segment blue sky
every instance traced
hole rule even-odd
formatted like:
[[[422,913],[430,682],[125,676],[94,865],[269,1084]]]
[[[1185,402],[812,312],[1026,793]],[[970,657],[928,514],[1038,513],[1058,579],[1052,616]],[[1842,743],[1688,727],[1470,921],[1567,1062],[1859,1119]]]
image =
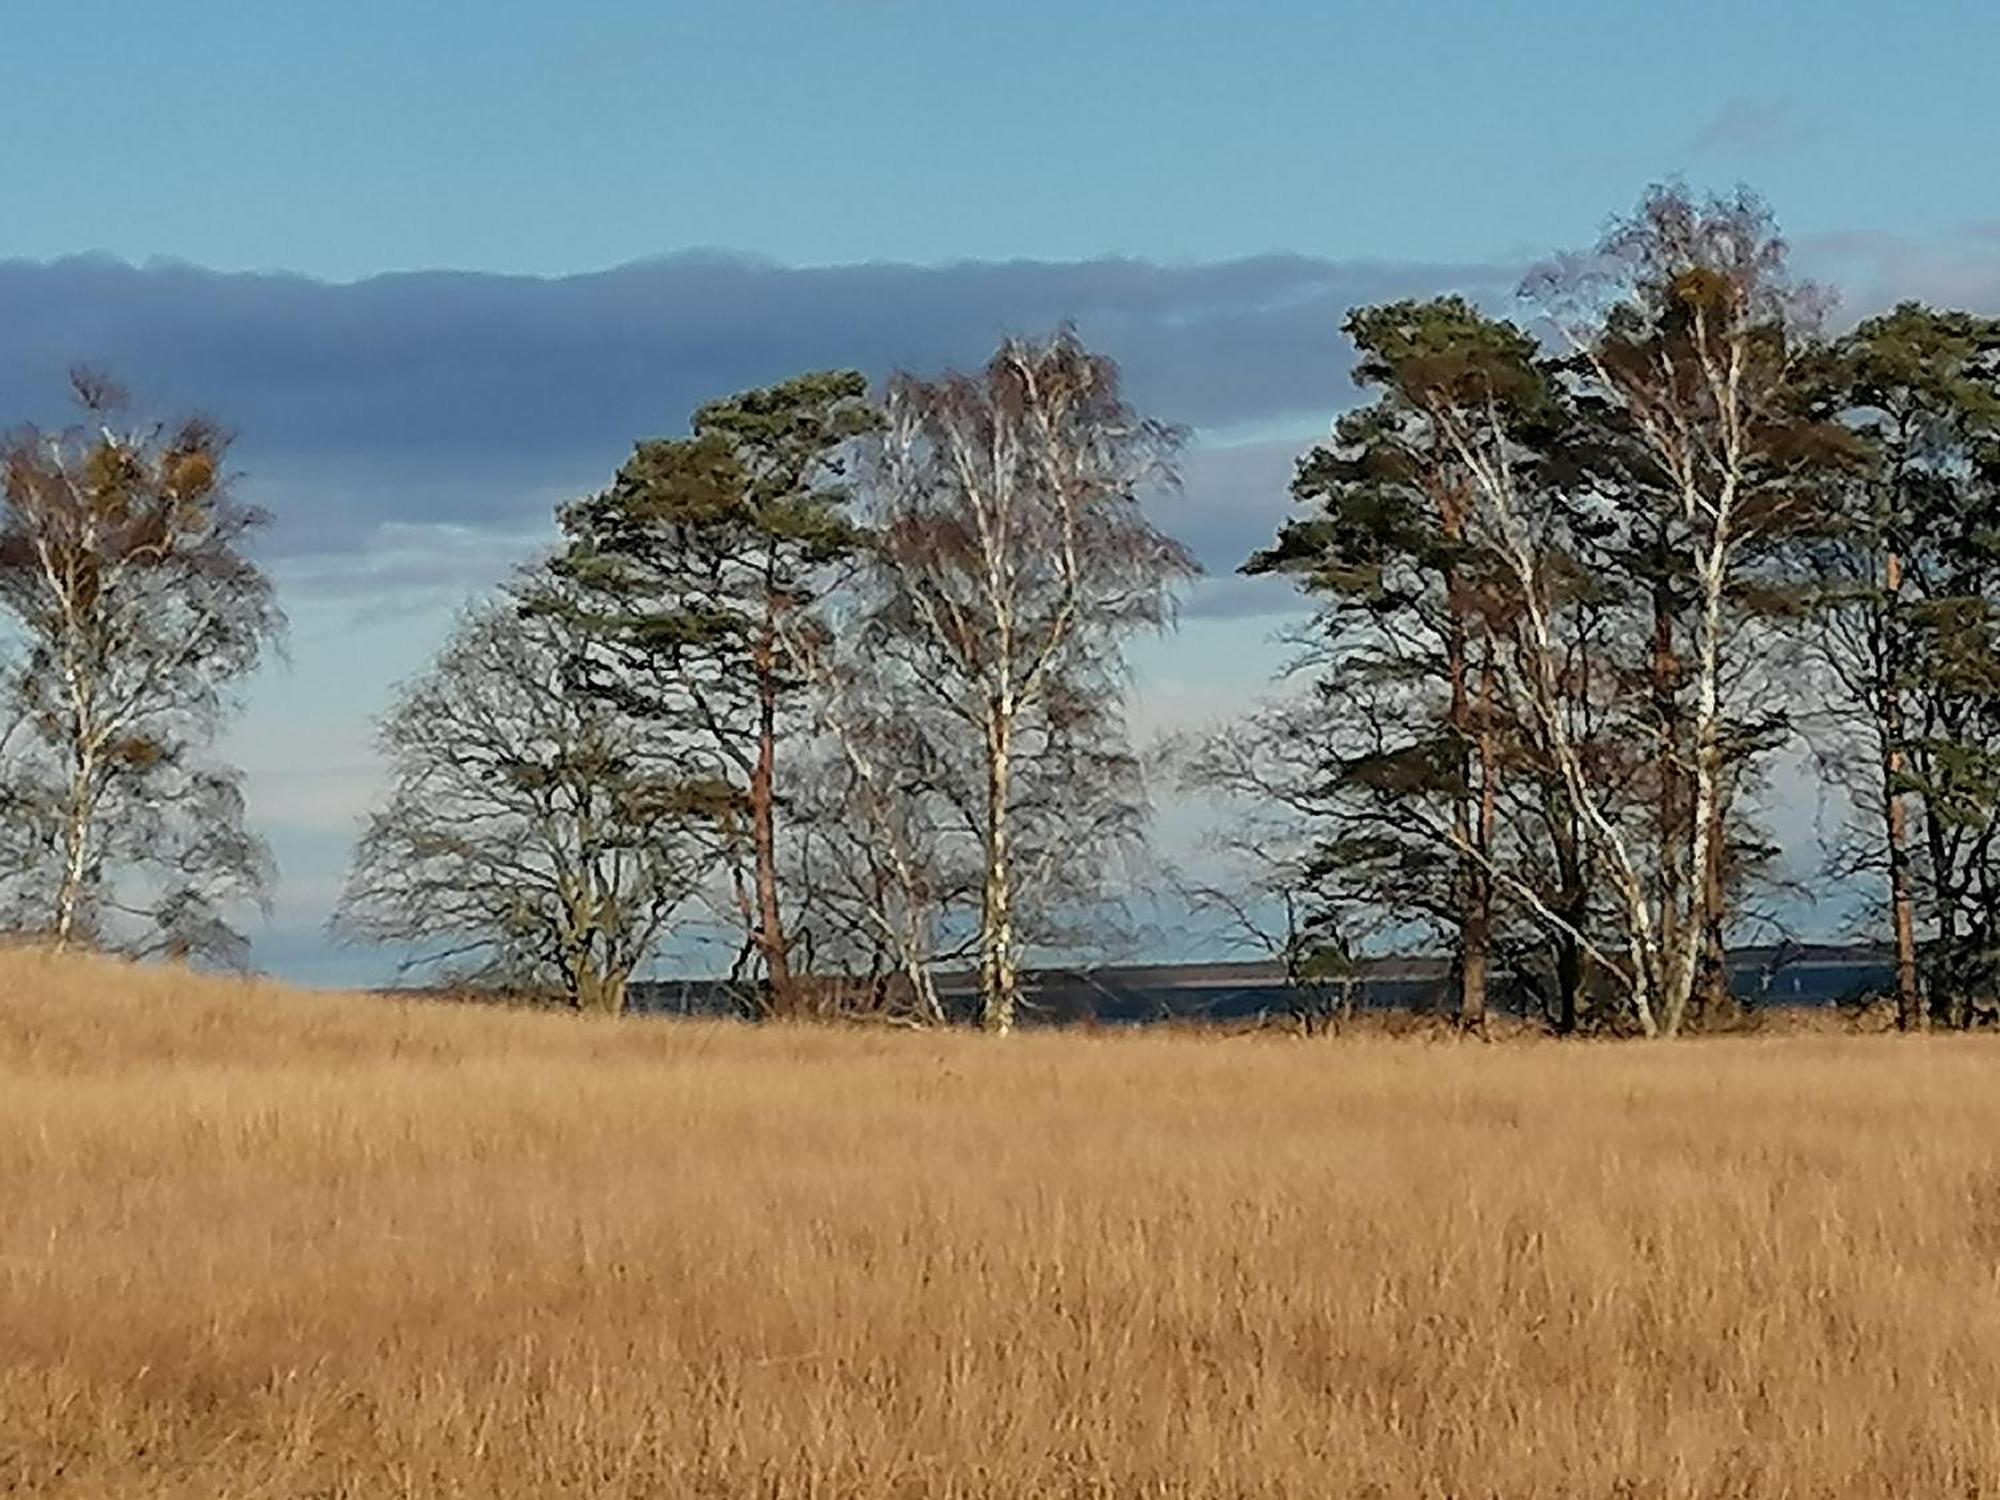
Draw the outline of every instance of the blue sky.
[[[1086,257],[1114,250],[1179,262],[1287,250],[1344,257],[1445,258],[1506,253],[1580,239],[1659,173],[1753,174],[1801,234],[1871,225],[1931,235],[1974,215],[1995,129],[1989,62],[2000,50],[2000,10],[1988,5],[1534,3],[1341,4],[1322,0],[979,0],[345,0],[339,5],[241,0],[72,0],[11,7],[0,65],[0,137],[9,143],[10,253],[43,257],[85,249],[346,278],[396,268],[453,266],[559,275],[701,244],[762,253],[792,263]]]
[[[634,437],[673,430],[700,399],[818,365],[929,369],[978,359],[999,335],[1069,318],[1124,362],[1141,401],[1200,432],[1185,492],[1161,517],[1211,565],[1177,640],[1141,650],[1137,719],[1151,730],[1240,707],[1284,657],[1269,638],[1290,605],[1283,587],[1228,576],[1283,515],[1290,459],[1350,396],[1338,321],[1353,302],[1456,288],[1502,306],[1528,261],[1588,241],[1650,181],[1678,173],[1697,186],[1750,181],[1771,199],[1807,267],[1839,284],[1851,316],[1909,294],[2000,313],[2000,114],[1987,77],[2000,48],[2000,9],[1991,6],[1476,4],[1183,3],[1179,0],[795,0],[278,4],[265,0],[71,0],[10,7],[0,61],[0,133],[10,189],[0,227],[0,422],[55,416],[67,364],[100,360],[158,406],[207,405],[240,429],[246,492],[276,514],[267,551],[294,620],[291,664],[260,676],[232,745],[286,877],[260,961],[308,980],[376,978],[378,960],[330,949],[320,931],[353,829],[379,782],[367,725],[436,645],[459,603],[547,541],[553,503],[603,481]],[[1778,821],[1803,848],[1823,811],[1800,798]]]

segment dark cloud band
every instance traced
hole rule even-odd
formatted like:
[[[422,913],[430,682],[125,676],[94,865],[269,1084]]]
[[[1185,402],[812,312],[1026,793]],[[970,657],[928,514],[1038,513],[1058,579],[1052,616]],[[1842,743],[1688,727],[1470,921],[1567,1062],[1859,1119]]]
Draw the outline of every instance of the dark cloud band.
[[[408,273],[337,285],[289,275],[223,275],[171,264],[138,268],[99,258],[0,266],[0,416],[57,419],[64,370],[79,359],[104,364],[150,401],[210,409],[242,432],[238,454],[258,498],[278,514],[271,545],[282,554],[345,553],[368,545],[384,522],[433,523],[517,531],[546,513],[550,500],[609,474],[635,437],[677,430],[700,401],[808,368],[855,365],[875,375],[978,361],[1005,331],[1038,331],[1067,318],[1125,364],[1136,399],[1160,416],[1210,429],[1322,414],[1349,400],[1340,318],[1356,302],[1449,289],[1504,298],[1518,273],[1511,266],[1356,263],[1281,256],[1176,268],[1132,260],[793,269],[724,255],[691,255],[554,280],[471,273]],[[1269,527],[1238,531],[1234,501],[1218,513],[1191,487],[1188,531],[1211,563],[1229,565]]]

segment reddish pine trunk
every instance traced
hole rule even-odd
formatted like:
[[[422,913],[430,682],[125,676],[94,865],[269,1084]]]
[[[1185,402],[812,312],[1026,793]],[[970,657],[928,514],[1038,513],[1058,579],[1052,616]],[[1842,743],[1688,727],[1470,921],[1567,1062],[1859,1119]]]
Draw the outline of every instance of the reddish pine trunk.
[[[767,642],[757,664],[759,697],[758,752],[749,787],[757,911],[757,945],[765,962],[772,1014],[795,1017],[800,1011],[798,987],[791,971],[788,946],[782,919],[777,874],[775,796],[776,683],[771,642]]]

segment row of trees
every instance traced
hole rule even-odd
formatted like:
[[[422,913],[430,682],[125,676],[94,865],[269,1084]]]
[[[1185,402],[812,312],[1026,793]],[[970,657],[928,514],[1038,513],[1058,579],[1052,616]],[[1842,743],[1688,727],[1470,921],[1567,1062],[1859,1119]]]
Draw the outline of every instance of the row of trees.
[[[463,620],[429,671],[408,686],[380,729],[392,785],[362,836],[335,925],[467,981],[560,996],[581,1009],[622,1010],[628,982],[678,922],[721,914],[742,936],[732,975],[766,1012],[798,1016],[859,1001],[938,1021],[937,965],[977,959],[983,1024],[1013,1026],[1024,948],[1071,939],[1142,832],[1141,774],[1123,726],[1123,645],[1133,632],[1164,626],[1193,561],[1142,514],[1140,492],[1172,481],[1181,434],[1130,409],[1114,366],[1067,333],[1007,342],[981,372],[894,380],[878,400],[855,372],[815,373],[702,408],[685,438],[641,442],[607,488],[560,510],[564,545]],[[0,747],[0,896],[7,930],[132,953],[242,962],[241,917],[266,903],[272,864],[245,821],[239,774],[213,754],[245,679],[283,631],[272,586],[247,549],[266,517],[233,497],[226,433],[209,419],[145,426],[109,380],[79,371],[72,427],[19,429],[1,448],[0,607],[11,632]]]
[[[800,1016],[862,999],[929,1022],[944,1019],[933,976],[940,963],[976,959],[982,1024],[1003,1032],[1015,1024],[1023,947],[1052,942],[1110,892],[1106,879],[1142,830],[1140,769],[1125,732],[1123,646],[1134,632],[1164,626],[1193,560],[1146,519],[1139,494],[1171,480],[1180,434],[1131,410],[1114,366],[1066,331],[1039,342],[1009,340],[979,373],[893,380],[877,402],[858,373],[815,373],[701,408],[687,437],[641,442],[607,488],[559,511],[564,546],[463,622],[431,671],[410,687],[383,727],[395,785],[367,828],[336,921],[350,933],[397,944],[482,982],[561,992],[583,1009],[622,1009],[628,980],[678,916],[719,909],[742,936],[733,974],[770,1014]]]
[[[1731,1012],[1728,949],[1771,919],[1781,863],[1759,816],[1781,757],[1804,748],[1851,815],[1831,870],[1848,889],[1877,891],[1904,1025],[1967,1025],[2000,994],[2000,668],[2000,322],[1910,304],[1830,338],[1821,290],[1796,276],[1763,204],[1657,188],[1592,251],[1539,270],[1525,287],[1538,321],[1517,325],[1453,296],[1357,309],[1346,324],[1364,397],[1297,466],[1295,514],[1246,570],[1291,578],[1316,605],[1292,674],[1261,710],[1181,748],[1180,777],[1225,807],[1201,900],[1268,936],[1303,989],[1343,976],[1369,947],[1443,947],[1454,956],[1459,1016],[1480,1027],[1497,990],[1539,1006],[1554,1025],[1671,1034]],[[393,783],[361,839],[336,925],[460,976],[612,1011],[670,931],[697,918],[738,934],[732,976],[766,1011],[795,1017],[859,1002],[938,1022],[940,968],[976,966],[983,1024],[1014,1025],[1024,951],[1085,945],[1116,907],[1144,833],[1144,777],[1125,725],[1125,645],[1168,624],[1194,561],[1145,516],[1140,496],[1172,485],[1183,434],[1132,409],[1113,365],[1067,332],[1004,344],[982,370],[870,385],[856,372],[814,373],[702,407],[685,436],[641,442],[605,488],[560,510],[561,546],[471,613],[382,725]],[[269,583],[244,551],[263,518],[231,496],[225,434],[206,421],[138,427],[108,381],[80,375],[78,425],[6,442],[0,605],[15,637],[0,758],[0,887],[12,928],[141,951],[240,957],[233,913],[261,898],[269,864],[212,744],[240,684],[282,627]]]
[[[1780,750],[1805,744],[1853,812],[1837,873],[1881,892],[1903,1025],[1966,1024],[2000,989],[1994,854],[2000,711],[1994,649],[2000,604],[2000,323],[1908,304],[1831,340],[1821,333],[1826,297],[1793,274],[1768,210],[1748,193],[1708,201],[1658,188],[1591,253],[1539,270],[1526,287],[1547,327],[1531,331],[1452,298],[1360,309],[1347,323],[1367,401],[1298,465],[1298,513],[1247,570],[1290,575],[1318,605],[1291,691],[1197,750],[1190,777],[1264,813],[1248,874],[1294,918],[1281,939],[1305,976],[1335,972],[1368,939],[1443,943],[1455,955],[1461,1019],[1483,1025],[1496,972],[1565,1030],[1601,1024],[1667,1036],[1731,1010],[1726,946],[1765,918],[1777,854],[1758,824],[1759,793]]]

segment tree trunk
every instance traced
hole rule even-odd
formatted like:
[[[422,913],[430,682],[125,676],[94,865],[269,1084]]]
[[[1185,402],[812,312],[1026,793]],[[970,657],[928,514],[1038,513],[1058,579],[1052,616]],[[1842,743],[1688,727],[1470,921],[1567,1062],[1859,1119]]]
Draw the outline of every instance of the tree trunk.
[[[1013,925],[1010,825],[1012,721],[1010,711],[1003,705],[994,712],[988,730],[988,775],[985,838],[985,865],[980,936],[982,1028],[1000,1035],[1014,1029],[1018,1005],[1018,962]]]
[[[80,756],[73,774],[66,804],[63,849],[63,869],[55,904],[52,937],[57,950],[67,949],[76,938],[89,862],[88,851],[94,812],[91,788],[96,768],[92,758],[87,754]]]
[[[914,958],[906,960],[906,978],[911,988],[914,1011],[925,1023],[936,1026],[944,1026],[948,1019],[936,991],[934,978],[929,966]]]
[[[1456,902],[1458,907],[1459,989],[1458,1019],[1462,1029],[1484,1031],[1487,999],[1490,939],[1490,899],[1475,826],[1472,777],[1476,741],[1468,682],[1467,637],[1457,572],[1448,568],[1444,572],[1446,668],[1450,695],[1448,712],[1451,731],[1457,741],[1456,784],[1452,789],[1452,824],[1458,859]],[[1445,535],[1455,541],[1461,532],[1454,509],[1444,506]]]
[[[1560,805],[1550,805],[1548,813],[1559,876],[1558,914],[1567,925],[1556,932],[1557,1032],[1565,1036],[1575,1033],[1579,1024],[1584,973],[1584,952],[1577,934],[1583,931],[1588,919],[1588,893],[1584,880],[1581,851],[1582,837],[1572,814]]]
[[[1695,999],[1697,1018],[1710,1023],[1724,1021],[1735,1013],[1735,1004],[1728,973],[1724,920],[1727,906],[1724,816],[1726,800],[1718,781],[1717,793],[1708,818],[1708,835],[1703,842],[1701,931],[1702,940],[1698,985]]]
[[[1955,993],[1940,993],[1938,958],[1943,958],[1942,972],[1951,973],[1960,942],[1956,881],[1951,872],[1950,852],[1946,844],[1945,823],[1929,805],[1930,792],[1927,788],[1919,793],[1924,806],[1923,827],[1930,863],[1930,897],[1936,929],[1935,954],[1933,959],[1932,998],[1933,1019],[1948,1026],[1957,1025],[1958,1000]]]
[[[1485,1035],[1490,983],[1493,880],[1486,862],[1491,857],[1497,820],[1497,756],[1493,722],[1496,670],[1490,640],[1484,653],[1477,744],[1479,788],[1476,846],[1478,857],[1470,860],[1466,873],[1468,887],[1464,917],[1464,972],[1462,982],[1460,1021],[1463,1028]]]
[[[1904,1031],[1928,1030],[1928,1017],[1920,990],[1916,958],[1913,905],[1902,781],[1906,766],[1901,695],[1897,675],[1899,665],[1894,620],[1902,582],[1902,560],[1895,550],[1886,554],[1884,583],[1889,617],[1882,688],[1883,796],[1886,849],[1896,954],[1898,1025]]]
[[[1886,833],[1888,842],[1890,885],[1895,938],[1899,1027],[1903,1030],[1921,1032],[1928,1029],[1928,1017],[1919,982],[1908,852],[1906,845],[1905,809],[1900,793],[1891,790],[1886,805]],[[1890,756],[1889,772],[1892,783],[1902,772],[1900,750]]]
[[[1491,946],[1490,905],[1483,892],[1476,889],[1469,894],[1462,924],[1462,946],[1459,1024],[1464,1031],[1485,1034]],[[1483,874],[1471,878],[1477,883],[1483,883]]]
[[[1679,663],[1674,646],[1674,604],[1663,546],[1652,591],[1651,687],[1660,740],[1657,760],[1659,780],[1657,829],[1660,876],[1660,943],[1663,954],[1673,952],[1679,940],[1678,907],[1680,898],[1679,853],[1685,838],[1684,777],[1677,759],[1680,749]]]
[[[789,950],[782,919],[778,884],[775,824],[775,737],[777,685],[774,667],[774,643],[767,641],[757,663],[759,704],[758,752],[749,787],[758,929],[757,943],[765,963],[772,1014],[795,1018],[800,1012],[800,995],[791,970]]]
[[[1711,542],[1701,569],[1701,609],[1697,629],[1697,647],[1693,806],[1687,841],[1688,903],[1678,949],[1668,948],[1670,981],[1662,1006],[1661,1027],[1663,1035],[1677,1035],[1686,1019],[1697,975],[1697,962],[1724,916],[1719,863],[1710,850],[1719,835],[1724,814],[1721,778],[1722,740],[1720,689],[1720,656],[1726,559],[1719,519],[1717,538]]]
[[[623,1015],[627,1002],[628,978],[624,973],[600,971],[594,963],[586,963],[575,975],[575,1002],[578,1010],[585,1013],[612,1016]]]
[[[1558,1012],[1555,1020],[1558,1035],[1571,1036],[1578,1030],[1580,1015],[1580,995],[1583,974],[1582,949],[1576,939],[1567,933],[1560,933],[1557,938],[1556,968]]]

